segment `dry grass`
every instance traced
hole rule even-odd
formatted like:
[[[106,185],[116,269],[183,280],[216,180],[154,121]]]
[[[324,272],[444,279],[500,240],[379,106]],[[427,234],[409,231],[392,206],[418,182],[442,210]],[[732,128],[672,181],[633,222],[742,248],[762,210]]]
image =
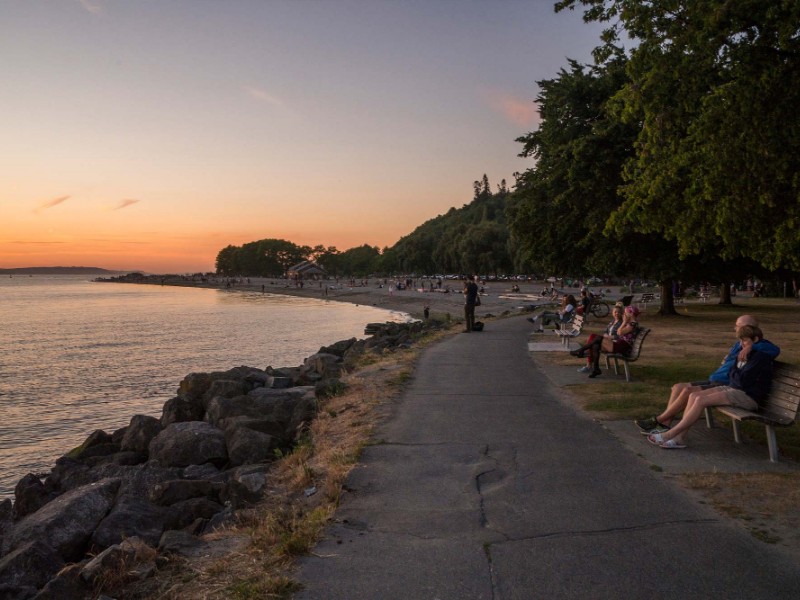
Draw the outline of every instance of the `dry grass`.
[[[365,355],[354,372],[342,379],[346,386],[343,393],[320,401],[318,415],[291,453],[276,461],[269,475],[269,496],[256,507],[240,513],[238,525],[205,537],[209,539],[247,535],[251,542],[246,550],[212,560],[194,560],[174,559],[152,579],[116,592],[119,598],[140,598],[169,600],[234,598],[240,600],[271,598],[288,598],[301,587],[292,577],[293,559],[311,551],[338,504],[343,484],[369,440],[382,408],[399,396],[411,375],[416,360],[424,347],[448,335],[449,330],[426,335],[413,348],[384,355]]]

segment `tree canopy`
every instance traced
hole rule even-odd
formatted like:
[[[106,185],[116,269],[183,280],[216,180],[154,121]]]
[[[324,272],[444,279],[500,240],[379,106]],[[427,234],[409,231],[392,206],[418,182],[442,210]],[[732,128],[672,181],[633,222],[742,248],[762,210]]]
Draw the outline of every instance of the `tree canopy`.
[[[796,0],[673,0],[666,2],[634,0],[566,0],[556,3],[557,10],[585,6],[584,19],[610,23],[595,56],[604,61],[618,52],[623,31],[634,41],[626,67],[627,79],[613,99],[620,120],[638,127],[634,155],[624,164],[623,202],[608,224],[616,233],[630,228],[676,241],[680,257],[716,255],[725,260],[751,258],[767,268],[800,268],[800,202],[800,124],[796,108],[800,103],[800,6]]]

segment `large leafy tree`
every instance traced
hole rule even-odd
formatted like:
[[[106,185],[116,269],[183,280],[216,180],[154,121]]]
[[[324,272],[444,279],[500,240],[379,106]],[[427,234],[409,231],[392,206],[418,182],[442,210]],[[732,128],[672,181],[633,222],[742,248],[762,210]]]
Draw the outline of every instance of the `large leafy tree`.
[[[601,66],[585,66],[573,61],[553,79],[538,82],[541,91],[537,98],[541,120],[539,129],[518,139],[523,145],[521,156],[536,158],[536,165],[518,177],[517,190],[509,207],[512,234],[518,260],[531,264],[538,270],[566,273],[584,273],[588,272],[645,275],[664,279],[676,273],[680,266],[673,246],[656,237],[631,232],[609,235],[606,229],[608,218],[623,202],[617,190],[622,183],[622,166],[633,154],[636,127],[619,121],[609,113],[608,102],[626,81],[624,56],[618,54]]]
[[[624,201],[610,222],[616,232],[630,228],[674,240],[682,257],[715,255],[727,261],[750,257],[766,268],[800,268],[800,120],[796,114],[800,101],[800,2],[790,0],[562,0],[556,9],[585,7],[584,19],[609,22],[598,58],[605,59],[618,47],[623,30],[634,41],[627,67],[628,80],[615,97],[619,116],[639,128],[635,154],[625,165]]]

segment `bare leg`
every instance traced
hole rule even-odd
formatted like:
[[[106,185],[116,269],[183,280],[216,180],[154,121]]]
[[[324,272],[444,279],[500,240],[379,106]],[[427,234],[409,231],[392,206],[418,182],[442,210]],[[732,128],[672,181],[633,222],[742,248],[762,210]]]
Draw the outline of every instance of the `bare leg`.
[[[687,403],[681,421],[674,427],[661,435],[664,440],[674,439],[678,442],[683,443],[683,436],[694,423],[701,418],[706,407],[712,406],[729,405],[730,401],[728,399],[726,391],[715,388],[708,388],[710,389],[696,391],[689,394]]]
[[[666,408],[664,412],[657,416],[657,420],[661,423],[666,425],[670,425],[673,419],[683,411],[684,411],[688,400],[689,394],[696,391],[701,391],[700,387],[693,386],[689,383],[680,383],[673,385],[671,390],[671,394]]]

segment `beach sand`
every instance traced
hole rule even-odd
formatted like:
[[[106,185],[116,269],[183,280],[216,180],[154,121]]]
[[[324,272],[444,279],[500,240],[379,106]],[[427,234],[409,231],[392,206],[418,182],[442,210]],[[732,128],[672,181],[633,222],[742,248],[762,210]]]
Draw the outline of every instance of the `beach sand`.
[[[384,280],[371,279],[367,285],[350,286],[342,279],[338,285],[329,280],[326,292],[326,282],[308,281],[300,288],[283,280],[253,277],[236,283],[229,288],[234,291],[261,292],[263,287],[265,293],[287,295],[373,306],[389,310],[407,313],[416,318],[422,318],[424,309],[428,305],[431,318],[443,318],[449,314],[453,320],[463,319],[464,297],[462,293],[463,282],[458,280],[442,280],[442,290],[449,286],[452,291],[448,293],[436,290],[430,291],[429,280],[422,280],[424,287],[418,284],[414,289],[398,290],[391,285],[391,280],[381,286]],[[476,308],[476,319],[528,311],[534,305],[550,303],[539,299],[538,294],[550,284],[543,282],[518,282],[501,281],[485,283],[480,306]],[[176,278],[165,279],[163,284],[193,287],[226,288],[225,280],[202,282]],[[519,285],[520,293],[512,293],[511,288],[514,284]],[[148,279],[147,283],[161,283],[155,276]],[[577,296],[580,291],[576,288],[567,290]]]

